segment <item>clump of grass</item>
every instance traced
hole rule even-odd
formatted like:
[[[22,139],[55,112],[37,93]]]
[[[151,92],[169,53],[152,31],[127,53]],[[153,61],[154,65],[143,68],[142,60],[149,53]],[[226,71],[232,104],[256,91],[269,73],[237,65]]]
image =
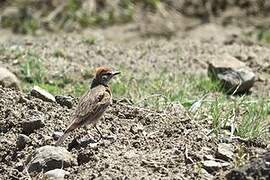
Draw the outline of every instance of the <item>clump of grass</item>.
[[[72,90],[75,96],[81,96],[83,94],[89,89],[90,85],[85,83],[78,83],[74,84],[74,86]]]
[[[53,54],[55,57],[61,57],[65,58],[67,56],[66,53],[63,49],[56,49]]]
[[[121,76],[113,82],[112,87],[114,94],[119,97],[123,97],[124,96],[130,99],[134,102],[146,106],[157,108],[163,108],[168,104],[174,102],[179,102],[190,107],[192,100],[196,99],[194,97],[216,90],[218,85],[214,82],[211,81],[208,77],[200,76],[187,75],[171,73],[164,69],[161,73],[153,74],[149,75],[146,71],[141,77],[134,77],[131,73],[124,70],[124,69],[120,71],[122,71],[125,76]]]
[[[113,3],[110,1],[103,1],[99,2],[93,1],[94,5],[93,8],[86,5],[87,1],[75,0],[60,1],[56,3],[49,1],[36,0],[38,1],[11,1],[4,6],[11,7],[15,10],[11,13],[6,13],[1,17],[0,24],[3,28],[11,28],[14,32],[18,33],[31,34],[36,34],[37,30],[41,29],[46,30],[68,30],[68,31],[80,28],[83,28],[91,26],[105,26],[117,23],[124,23],[129,22],[133,20],[134,4],[133,0],[118,0],[117,3]]]
[[[39,86],[42,88],[55,95],[58,94],[64,94],[68,93],[71,95],[80,96],[87,90],[88,84],[82,81],[83,80],[78,81],[71,78],[67,74],[63,73],[59,76],[49,77],[46,70],[44,66],[44,61],[41,57],[34,53],[28,50],[27,51],[23,51],[7,49],[3,49],[1,50],[8,54],[7,51],[13,52],[13,51],[17,52],[20,65],[20,77],[23,83],[23,90],[28,91],[35,85]],[[55,51],[55,56],[62,56],[62,51]]]
[[[264,100],[256,100],[258,101],[249,102],[251,101],[244,102],[240,104],[244,110],[242,117],[239,122],[238,125],[236,135],[240,136],[241,137],[249,139],[270,137],[269,135],[270,125],[270,119],[268,119],[270,115],[270,103]]]
[[[210,116],[212,119],[212,126],[213,132],[217,135],[219,134],[223,126],[223,123],[222,114],[224,107],[223,107],[224,105],[219,101],[222,99],[215,99],[215,100],[210,106]]]
[[[89,36],[91,37],[86,37],[82,39],[82,42],[88,45],[92,45],[96,44],[96,38],[93,36]]]
[[[222,130],[229,129],[232,137],[237,136],[235,137],[240,137],[246,139],[255,139],[259,138],[267,141],[270,140],[269,132],[270,128],[270,123],[269,119],[270,109],[270,104],[269,100],[267,101],[260,99],[255,100],[245,96],[237,97],[233,100],[229,99],[223,95],[220,96],[213,101],[208,102],[205,106],[204,113],[210,114],[212,128],[212,132],[217,136],[222,133]]]
[[[12,31],[16,33],[29,34],[35,34],[38,29],[40,28],[39,21],[39,20],[32,15],[29,8],[18,8],[18,11],[15,13],[2,16],[1,19],[0,24],[1,22],[1,27],[5,28],[9,28],[13,30]]]
[[[258,40],[266,43],[270,43],[270,31],[267,30],[267,31],[262,30],[258,32],[257,38]]]
[[[29,52],[27,52],[23,57],[23,62],[21,65],[20,70],[21,68],[22,79],[27,82],[30,83],[43,83],[45,79],[46,75],[46,72],[43,64],[43,60],[36,54]]]

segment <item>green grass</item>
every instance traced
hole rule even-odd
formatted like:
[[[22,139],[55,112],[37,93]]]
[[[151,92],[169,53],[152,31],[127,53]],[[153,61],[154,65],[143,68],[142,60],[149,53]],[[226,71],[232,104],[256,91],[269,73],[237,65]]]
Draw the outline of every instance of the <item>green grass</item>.
[[[180,103],[188,109],[196,99],[197,100],[205,94],[210,94],[209,97],[204,100],[203,105],[199,108],[200,110],[195,116],[200,122],[206,114],[209,120],[210,117],[212,131],[217,137],[225,131],[228,127],[235,128],[235,130],[228,130],[232,135],[247,139],[253,139],[260,138],[266,140],[270,140],[269,132],[270,126],[270,100],[269,98],[265,100],[263,98],[246,96],[236,96],[232,99],[222,92],[218,83],[211,81],[207,76],[197,76],[184,74],[171,73],[165,70],[160,73],[147,75],[147,73],[139,77],[135,77],[130,73],[122,69],[122,75],[112,82],[112,86],[113,92],[116,97],[126,97],[132,100],[135,104],[156,109],[163,109],[171,103]]]
[[[112,83],[112,88],[114,93],[116,97],[126,97],[131,98],[133,102],[138,103],[143,103],[145,106],[157,108],[161,108],[172,102],[180,102],[187,106],[190,105],[190,101],[194,100],[201,95],[218,89],[218,84],[212,81],[208,78],[203,76],[199,76],[187,75],[171,73],[165,70],[162,72],[155,75],[147,75],[147,72],[139,77],[135,77],[130,73],[124,70],[122,70],[123,77],[122,75]]]
[[[94,45],[96,42],[96,38],[93,36],[88,36],[90,37],[86,37],[82,38],[82,42],[88,45]]]
[[[260,98],[253,98],[245,96],[239,97],[235,97],[235,99],[229,99],[223,95],[221,95],[213,101],[205,102],[201,115],[205,114],[209,114],[212,122],[212,131],[217,137],[221,134],[223,130],[228,129],[233,136],[240,137],[246,139],[255,139],[259,138],[270,142],[270,136],[269,132],[270,128],[270,99],[268,98],[267,100]],[[236,129],[232,131],[232,127]]]
[[[165,69],[161,70],[159,73],[143,72],[134,76],[134,73],[125,67],[120,67],[121,75],[112,80],[111,84],[114,97],[119,98],[124,97],[130,99],[136,106],[142,106],[158,110],[164,109],[173,103],[181,104],[187,109],[204,95],[208,96],[203,100],[202,104],[197,111],[190,115],[199,122],[206,120],[211,127],[211,133],[218,137],[227,130],[233,136],[238,136],[247,139],[255,139],[259,138],[269,142],[270,140],[269,134],[270,124],[270,101],[269,97],[236,96],[234,98],[230,98],[221,91],[218,83],[213,81],[206,76],[177,73],[173,73]],[[55,95],[61,94],[68,95],[72,95],[78,97],[82,95],[90,86],[90,79],[94,77],[90,71],[82,71],[80,80],[74,79],[64,73],[60,73],[58,77],[49,77],[44,66],[44,60],[36,54],[28,50],[24,51],[17,49],[10,49],[0,48],[1,53],[8,57],[11,54],[18,58],[20,63],[21,75],[20,77],[24,85],[24,90],[29,92],[29,89],[35,85],[37,85]],[[235,130],[230,130],[233,126]]]
[[[41,58],[36,54],[29,51],[25,53],[21,60],[22,62],[20,66],[22,78],[23,80],[28,82],[31,83],[41,83],[45,81],[46,75],[46,71],[43,64],[43,59]]]
[[[243,114],[239,122],[236,134],[240,136],[241,137],[249,139],[256,138],[265,138],[265,137],[269,138],[270,136],[269,132],[270,128],[270,103],[269,101],[265,101],[265,99],[260,99],[258,100],[253,102],[245,101],[238,105],[245,109],[243,110]]]
[[[267,43],[269,44],[270,42],[270,31],[268,30],[264,31],[266,30],[260,30],[257,35],[257,39],[262,42]]]
[[[53,54],[55,57],[60,57],[65,58],[67,56],[65,51],[62,49],[56,49]]]
[[[57,30],[69,30],[81,28],[85,28],[91,26],[106,26],[118,23],[125,23],[129,22],[133,20],[134,12],[134,4],[133,0],[120,0],[118,4],[113,6],[111,3],[105,3],[105,6],[97,7],[98,10],[96,12],[95,8],[91,9],[87,6],[86,8],[84,5],[84,1],[72,0],[63,1],[62,3],[57,5],[53,5],[50,3],[45,3],[40,0],[35,1],[12,1],[8,4],[6,8],[11,7],[15,8],[16,11],[10,14],[5,14],[1,17],[0,26],[4,28],[9,28],[13,30],[13,32],[27,34],[36,34],[39,29],[52,31]],[[152,1],[148,3],[153,4]],[[42,8],[40,7],[42,3]],[[99,5],[97,2],[97,6]]]

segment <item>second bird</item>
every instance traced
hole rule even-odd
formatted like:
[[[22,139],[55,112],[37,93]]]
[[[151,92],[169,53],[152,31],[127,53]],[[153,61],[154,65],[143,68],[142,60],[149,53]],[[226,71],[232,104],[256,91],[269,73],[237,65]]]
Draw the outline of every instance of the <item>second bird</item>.
[[[89,124],[93,124],[96,129],[101,136],[102,136],[100,132],[97,128],[96,125],[97,121],[101,118],[105,111],[112,102],[112,94],[110,89],[108,85],[109,81],[116,75],[120,74],[121,73],[117,71],[113,71],[111,68],[105,67],[100,67],[96,69],[96,73],[91,85],[90,89],[80,98],[77,108],[74,115],[72,119],[72,123],[68,126],[64,133],[58,140],[55,145],[61,145],[70,132],[71,132],[75,129]]]

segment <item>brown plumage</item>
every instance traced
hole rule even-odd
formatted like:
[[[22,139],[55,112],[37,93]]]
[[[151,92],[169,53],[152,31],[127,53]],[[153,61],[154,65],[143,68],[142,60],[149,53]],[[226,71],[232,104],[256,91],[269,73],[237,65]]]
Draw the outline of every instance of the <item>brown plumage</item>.
[[[112,77],[118,74],[120,74],[120,72],[115,72],[111,70],[113,69],[106,67],[100,67],[96,69],[96,73],[95,77],[92,82],[90,89],[81,97],[77,106],[77,108],[73,117],[72,123],[68,126],[64,133],[58,140],[55,145],[60,145],[65,139],[68,135],[71,132],[75,129],[88,124],[93,124],[97,131],[101,134],[97,128],[96,129],[96,124],[99,119],[101,118],[105,111],[112,102],[112,94],[110,89],[108,85],[108,83]]]

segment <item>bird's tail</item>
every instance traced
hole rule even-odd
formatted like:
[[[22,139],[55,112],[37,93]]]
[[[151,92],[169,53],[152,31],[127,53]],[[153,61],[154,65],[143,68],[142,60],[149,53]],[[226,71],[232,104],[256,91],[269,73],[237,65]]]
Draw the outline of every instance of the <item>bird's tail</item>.
[[[68,136],[70,132],[71,132],[78,127],[78,124],[76,123],[72,123],[65,131],[63,135],[59,138],[55,144],[57,146],[61,145]]]
[[[65,132],[57,141],[55,144],[56,146],[60,146],[68,136],[69,134],[69,132]]]

